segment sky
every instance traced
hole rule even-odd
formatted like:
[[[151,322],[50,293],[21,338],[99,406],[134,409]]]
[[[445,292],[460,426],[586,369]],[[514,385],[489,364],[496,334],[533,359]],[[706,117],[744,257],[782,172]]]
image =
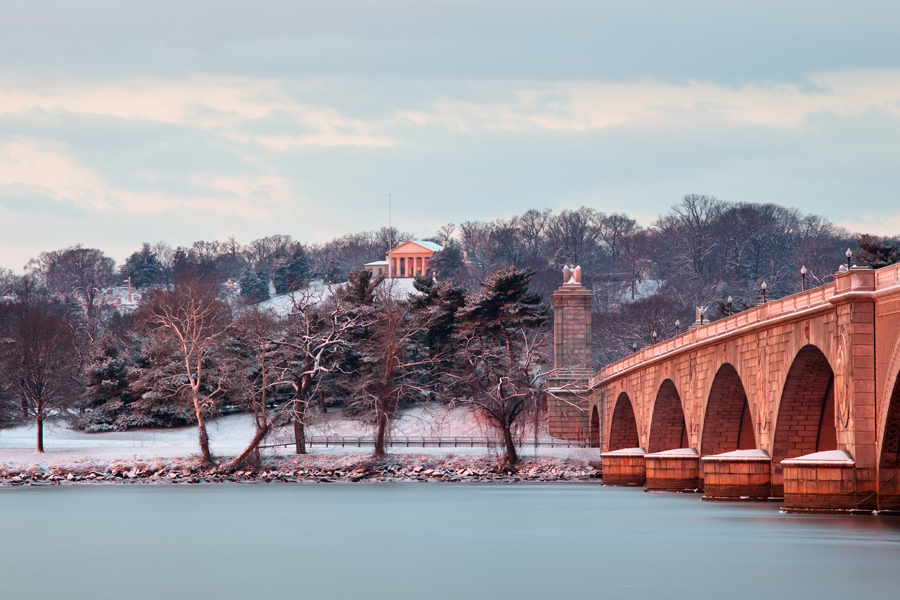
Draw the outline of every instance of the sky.
[[[311,243],[387,225],[390,192],[394,226],[426,238],[447,222],[507,218],[531,208],[573,209],[584,205],[607,213],[624,211],[647,225],[688,193],[706,194],[737,202],[773,202],[824,216],[856,232],[900,235],[900,3],[893,1],[566,1],[459,0],[204,2],[38,1],[7,1],[0,16],[0,266],[18,270],[37,253],[78,243],[101,248],[120,262],[145,241],[176,245],[235,236],[243,242],[278,233]]]

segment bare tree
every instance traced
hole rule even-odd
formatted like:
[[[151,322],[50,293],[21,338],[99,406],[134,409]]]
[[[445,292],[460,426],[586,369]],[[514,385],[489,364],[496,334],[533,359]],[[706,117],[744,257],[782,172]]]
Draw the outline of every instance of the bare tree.
[[[546,233],[547,227],[552,218],[552,212],[549,208],[542,211],[532,209],[525,212],[515,220],[520,232],[520,237],[524,246],[524,252],[532,261],[540,257],[542,254],[546,240]]]
[[[154,388],[174,395],[185,390],[189,393],[198,425],[198,434],[202,460],[206,463],[212,462],[204,414],[212,409],[214,398],[223,391],[223,378],[215,372],[215,359],[231,319],[229,307],[218,299],[219,285],[213,280],[186,274],[177,279],[173,291],[155,291],[140,316],[143,326],[151,333],[160,336],[174,347],[181,368],[169,370],[170,364],[158,365],[167,368],[155,376]]]
[[[80,394],[79,362],[76,356],[73,329],[67,321],[67,316],[62,307],[42,300],[31,300],[19,306],[0,347],[0,367],[2,371],[2,391],[8,406],[11,400],[21,411],[23,417],[34,421],[36,426],[36,453],[43,453],[43,423],[49,416],[61,414],[73,406]]]
[[[293,292],[291,313],[284,320],[281,330],[272,340],[277,349],[277,379],[272,385],[287,385],[294,390],[294,399],[290,404],[293,418],[296,450],[297,454],[306,454],[306,427],[311,402],[317,391],[322,378],[339,369],[341,355],[352,346],[349,337],[365,317],[361,312],[349,310],[347,298],[341,295],[332,294],[326,299],[320,297],[314,292],[307,289]]]
[[[364,403],[374,416],[375,424],[374,455],[383,457],[391,425],[396,417],[403,399],[427,398],[428,382],[427,370],[437,359],[422,351],[416,343],[429,327],[430,317],[422,318],[407,300],[396,298],[395,280],[387,280],[374,290],[374,300],[364,313],[367,321],[364,334],[359,347],[359,367],[354,375],[358,379],[354,389],[357,401]]]
[[[599,234],[599,224],[605,216],[592,209],[583,207],[577,210],[565,210],[551,219],[547,229],[548,242],[561,261],[585,266],[593,264],[596,259]]]
[[[26,267],[29,273],[52,294],[75,299],[80,303],[86,318],[86,330],[91,340],[95,337],[99,324],[99,308],[97,299],[102,288],[113,281],[115,263],[100,250],[91,248],[85,248],[79,244],[62,250],[41,253],[37,258],[30,260]]]
[[[716,236],[715,226],[724,208],[724,203],[714,197],[694,194],[684,196],[681,204],[673,206],[669,215],[661,216],[654,225],[667,241],[666,253],[670,259],[674,259],[676,263],[686,268],[696,276],[701,278],[710,274],[710,259],[716,251],[719,240]]]
[[[454,223],[448,223],[438,229],[437,236],[440,240],[445,242],[451,239],[457,227]]]

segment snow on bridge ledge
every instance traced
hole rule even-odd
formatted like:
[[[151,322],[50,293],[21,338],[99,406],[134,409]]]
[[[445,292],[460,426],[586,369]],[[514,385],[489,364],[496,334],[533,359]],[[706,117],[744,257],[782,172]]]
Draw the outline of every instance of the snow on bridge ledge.
[[[848,452],[841,450],[832,450],[813,453],[799,457],[783,460],[781,464],[786,465],[804,466],[815,464],[827,464],[833,466],[845,465],[848,466],[854,466],[855,462]]]
[[[706,456],[700,460],[704,461],[742,462],[768,462],[772,459],[764,450],[756,449],[750,449],[748,450],[738,450],[715,455]]]

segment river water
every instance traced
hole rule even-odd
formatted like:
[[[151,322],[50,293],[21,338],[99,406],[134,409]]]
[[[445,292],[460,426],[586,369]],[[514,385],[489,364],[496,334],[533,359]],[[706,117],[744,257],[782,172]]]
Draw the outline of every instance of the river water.
[[[417,484],[132,486],[67,486],[0,490],[0,597],[11,599],[49,598],[86,599],[283,599],[413,599],[714,598],[718,599],[803,598],[900,598],[900,518],[780,514],[776,504],[705,503],[697,495],[649,494],[640,490],[571,484],[521,485]]]

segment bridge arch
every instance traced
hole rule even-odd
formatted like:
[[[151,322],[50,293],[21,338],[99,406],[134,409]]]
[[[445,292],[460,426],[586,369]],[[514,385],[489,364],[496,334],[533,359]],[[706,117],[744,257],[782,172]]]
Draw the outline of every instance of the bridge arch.
[[[894,372],[893,377],[894,381],[889,399],[882,438],[879,467],[884,470],[891,470],[890,474],[886,471],[883,475],[889,474],[891,478],[895,478],[895,473],[900,465],[900,373]]]
[[[884,408],[883,424],[879,441],[878,453],[879,479],[879,490],[887,494],[900,495],[900,454],[900,335],[897,336],[886,368],[887,378],[881,400],[881,404]],[[880,507],[895,509],[900,506],[900,502],[896,501],[890,506]]]
[[[758,447],[755,431],[755,421],[743,383],[735,367],[729,363],[724,363],[718,370],[712,383],[706,404],[700,448],[701,455],[713,455],[737,450],[754,449]]]
[[[670,379],[665,379],[658,390],[653,406],[648,447],[648,452],[652,453],[679,448],[688,447],[688,435],[683,408],[680,396],[674,382]]]
[[[608,452],[627,448],[634,448],[640,446],[637,422],[632,402],[627,393],[621,392],[616,399],[610,426],[610,431],[608,447]]]
[[[781,460],[821,451],[837,449],[837,440],[834,407],[834,373],[828,360],[819,348],[807,344],[799,350],[791,364],[783,387],[775,424],[772,456],[773,474],[780,484]]]
[[[589,446],[592,448],[596,448],[600,447],[600,420],[598,407],[594,404],[591,414],[589,426]]]

